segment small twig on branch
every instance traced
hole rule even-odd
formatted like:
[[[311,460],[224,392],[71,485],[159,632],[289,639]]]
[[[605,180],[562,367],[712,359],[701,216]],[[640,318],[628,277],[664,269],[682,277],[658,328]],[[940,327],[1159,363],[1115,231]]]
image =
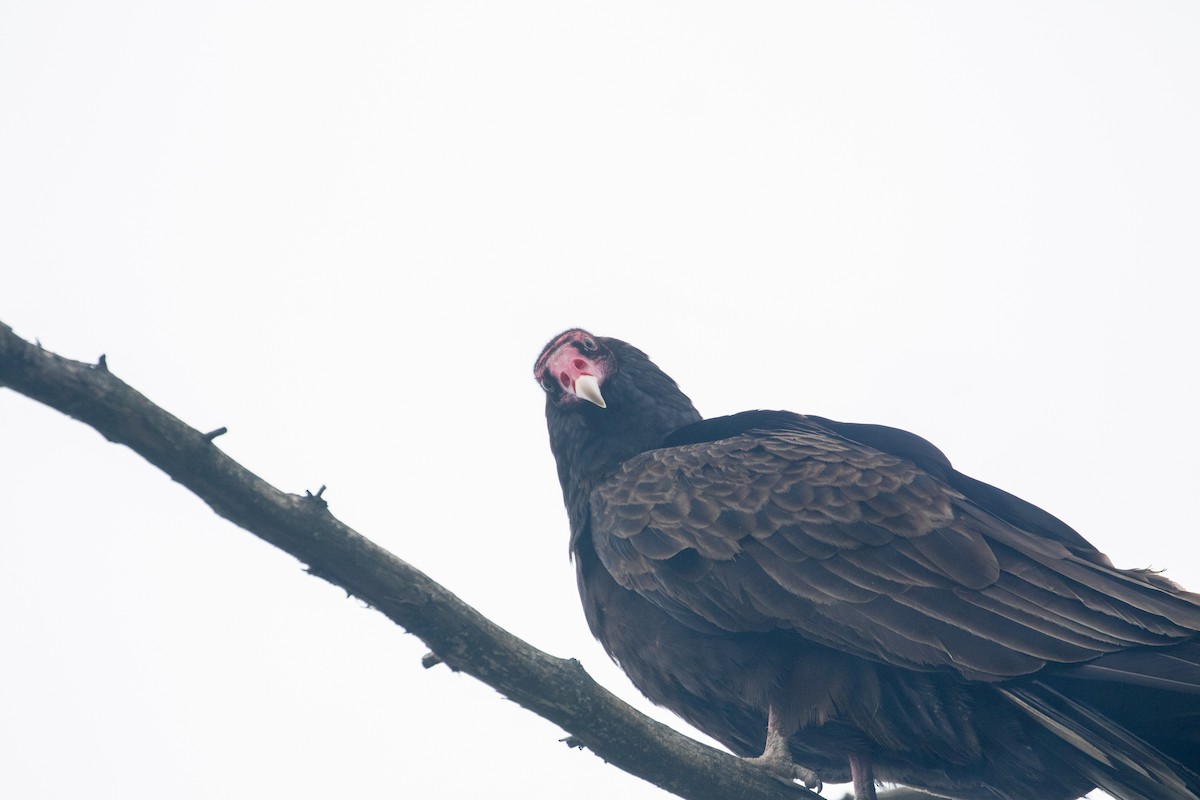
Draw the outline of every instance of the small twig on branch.
[[[0,322],[0,383],[91,426],[112,442],[124,444],[201,498],[218,514],[301,560],[308,571],[346,590],[423,640],[449,668],[467,673],[569,732],[569,739],[624,770],[689,800],[794,800],[819,797],[797,785],[787,786],[769,773],[738,758],[692,740],[636,711],[594,682],[575,660],[554,657],[529,645],[493,623],[423,573],[344,525],[327,511],[320,491],[307,497],[282,492],[251,473],[212,444],[212,436],[194,430],[109,373],[104,356],[96,367],[57,356],[16,336],[9,327]]]

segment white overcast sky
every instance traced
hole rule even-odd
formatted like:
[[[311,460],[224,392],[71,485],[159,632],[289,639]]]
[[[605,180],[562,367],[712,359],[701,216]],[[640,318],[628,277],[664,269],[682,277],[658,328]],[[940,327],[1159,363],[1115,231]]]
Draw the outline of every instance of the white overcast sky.
[[[1200,6],[1193,2],[816,3],[606,2],[84,2],[0,1],[0,319],[64,356],[91,361],[104,352],[114,373],[193,426],[230,428],[218,445],[276,486],[298,493],[325,484],[332,512],[530,642],[557,655],[578,657],[601,682],[648,709],[587,634],[566,555],[567,529],[530,365],[547,338],[575,324],[639,344],[711,415],[764,406],[902,426],[935,441],[962,470],[1022,495],[1064,518],[1124,566],[1155,566],[1199,588],[1196,270],[1200,262]],[[666,797],[663,793],[557,741],[563,733],[467,677],[420,667],[421,643],[226,521],[130,452],[8,390],[0,394],[0,796],[16,798],[365,798],[519,796],[528,800]]]

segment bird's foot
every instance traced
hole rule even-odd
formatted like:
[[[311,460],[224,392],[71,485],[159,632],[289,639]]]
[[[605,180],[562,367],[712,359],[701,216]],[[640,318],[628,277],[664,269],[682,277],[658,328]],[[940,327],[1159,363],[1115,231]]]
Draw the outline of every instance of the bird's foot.
[[[823,783],[816,773],[793,762],[789,756],[783,753],[769,751],[760,756],[744,759],[748,762],[765,769],[778,779],[791,785],[794,781],[799,781],[807,788],[818,793],[823,790]]]
[[[788,744],[788,738],[779,722],[774,706],[768,707],[768,722],[763,755],[746,760],[766,769],[773,776],[790,785],[794,785],[794,781],[799,781],[807,788],[819,793],[824,785],[816,773],[795,763]]]
[[[851,771],[855,800],[877,800],[875,786],[873,764],[869,758],[852,753],[848,758]]]

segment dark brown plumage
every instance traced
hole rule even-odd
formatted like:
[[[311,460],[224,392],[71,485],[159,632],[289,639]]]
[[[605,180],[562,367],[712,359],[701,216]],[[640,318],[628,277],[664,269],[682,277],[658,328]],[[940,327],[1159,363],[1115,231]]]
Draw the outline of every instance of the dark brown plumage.
[[[800,414],[757,411],[704,421],[678,387],[639,350],[623,342],[572,329],[547,344],[534,370],[547,393],[548,427],[571,524],[571,546],[586,616],[592,631],[640,690],[745,757],[764,755],[775,769],[788,758],[830,782],[854,779],[860,793],[870,794],[872,779],[897,782],[958,798],[1070,800],[1098,786],[1125,800],[1200,797],[1200,598],[1147,571],[1120,570],[1061,520],[1011,495],[958,473],[939,450],[913,434],[881,426],[848,424]]]

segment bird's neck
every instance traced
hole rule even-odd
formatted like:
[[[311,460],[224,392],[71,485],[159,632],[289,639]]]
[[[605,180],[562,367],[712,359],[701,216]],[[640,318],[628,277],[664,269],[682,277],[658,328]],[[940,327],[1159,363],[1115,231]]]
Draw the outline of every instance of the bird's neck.
[[[550,415],[550,444],[557,463],[559,477],[574,537],[587,525],[590,493],[597,483],[613,473],[623,462],[640,453],[660,447],[668,434],[681,426],[698,421],[701,416],[682,393],[671,402],[629,405],[611,401],[608,408],[581,407]]]

